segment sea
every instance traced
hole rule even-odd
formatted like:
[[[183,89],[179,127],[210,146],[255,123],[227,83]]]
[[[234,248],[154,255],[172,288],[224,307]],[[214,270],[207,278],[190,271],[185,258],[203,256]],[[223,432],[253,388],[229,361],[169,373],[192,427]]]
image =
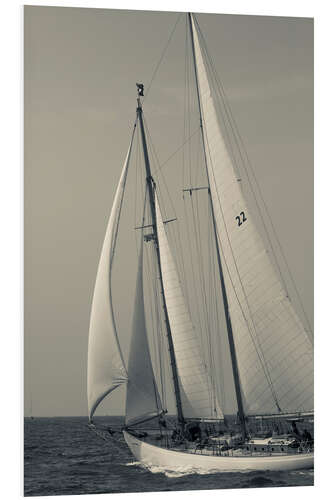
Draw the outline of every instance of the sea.
[[[257,472],[197,473],[188,469],[173,471],[158,467],[147,468],[136,462],[122,437],[118,441],[102,439],[87,427],[87,417],[73,417],[39,418],[25,418],[24,425],[24,496],[37,496],[83,494],[143,492],[197,490],[304,486],[312,486],[314,482],[314,470],[284,472]],[[123,422],[122,417],[98,417],[95,423],[119,427]]]

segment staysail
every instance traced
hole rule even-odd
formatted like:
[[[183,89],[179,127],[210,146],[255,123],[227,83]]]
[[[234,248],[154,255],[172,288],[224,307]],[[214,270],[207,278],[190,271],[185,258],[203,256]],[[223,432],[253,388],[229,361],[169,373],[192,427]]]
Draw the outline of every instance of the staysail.
[[[115,251],[118,228],[122,205],[134,133],[134,131],[122,171],[116,192],[108,224],[100,258],[93,297],[90,321],[88,352],[87,390],[89,417],[91,419],[98,405],[104,398],[108,394],[117,387],[127,381],[127,375],[118,339],[112,305],[111,288],[111,276],[113,260]]]
[[[176,267],[169,246],[157,198],[155,194],[156,218],[157,230],[161,263],[161,268],[165,298],[174,347],[180,385],[182,405],[184,416],[190,418],[211,418],[222,419],[223,415],[211,381],[210,375],[201,355],[198,338],[190,317],[184,298]]]
[[[147,337],[144,304],[143,277],[143,241],[141,238],[141,245],[138,266],[135,301],[132,325],[132,337],[131,341],[128,368],[127,396],[126,401],[126,424],[129,425],[145,421],[156,416],[162,412],[162,407],[155,379],[151,361]]]
[[[233,167],[232,161],[222,134],[214,104],[214,99],[194,19],[191,15],[195,56],[204,135],[204,144],[207,160],[207,167],[220,250],[229,305],[229,312],[232,324],[242,391],[244,396],[245,410],[248,414],[313,410],[313,352],[312,345],[280,281],[251,217]]]

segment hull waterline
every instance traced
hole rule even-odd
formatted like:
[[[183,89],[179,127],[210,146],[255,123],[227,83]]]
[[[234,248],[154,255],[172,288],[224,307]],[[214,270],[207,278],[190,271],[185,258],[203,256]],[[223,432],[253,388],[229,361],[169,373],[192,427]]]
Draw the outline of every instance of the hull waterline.
[[[151,466],[164,467],[169,470],[190,469],[196,469],[207,472],[212,471],[262,471],[266,470],[273,471],[283,471],[305,469],[313,468],[314,462],[314,453],[304,453],[297,455],[255,456],[213,456],[189,453],[162,448],[145,442],[124,431],[123,433],[126,442],[136,460],[147,466]]]

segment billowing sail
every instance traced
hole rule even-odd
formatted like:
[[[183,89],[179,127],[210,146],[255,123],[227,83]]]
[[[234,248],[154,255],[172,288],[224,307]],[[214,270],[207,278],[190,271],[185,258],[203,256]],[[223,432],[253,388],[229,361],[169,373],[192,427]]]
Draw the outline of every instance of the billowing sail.
[[[143,244],[141,240],[141,247],[138,266],[135,301],[132,325],[132,335],[128,366],[128,377],[126,407],[126,424],[129,425],[147,420],[161,413],[162,408],[160,398],[156,384],[151,361],[147,337],[144,306],[143,281]]]
[[[155,195],[157,230],[161,263],[161,270],[165,297],[170,326],[174,347],[181,392],[181,397],[184,416],[192,418],[224,418],[216,396],[208,371],[200,352],[199,342],[186,305],[176,267],[170,250],[157,198]]]
[[[119,221],[133,139],[133,135],[124,164],[115,196],[107,228],[99,263],[93,298],[90,321],[88,353],[88,367],[87,388],[89,419],[92,417],[98,405],[108,393],[127,380],[127,375],[118,339],[112,305],[111,288],[111,274]]]
[[[313,409],[313,354],[312,345],[271,263],[270,259],[247,207],[238,181],[219,125],[209,80],[193,16],[192,23],[204,136],[209,181],[229,304],[229,311],[233,329],[239,371],[246,412],[251,414],[266,413],[276,413],[280,411],[302,411]]]

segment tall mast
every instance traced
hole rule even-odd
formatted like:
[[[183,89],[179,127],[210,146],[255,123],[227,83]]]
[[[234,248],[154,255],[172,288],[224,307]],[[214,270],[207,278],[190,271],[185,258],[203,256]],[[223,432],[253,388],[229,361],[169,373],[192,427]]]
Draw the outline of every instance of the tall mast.
[[[161,288],[162,300],[165,318],[166,327],[172,373],[176,404],[178,421],[183,430],[184,428],[185,421],[182,408],[178,375],[174,348],[165,297],[161,268],[161,264],[156,219],[155,194],[155,183],[151,173],[150,164],[147,146],[144,126],[142,114],[142,108],[140,98],[143,94],[144,87],[143,84],[137,84],[138,91],[137,106],[137,116],[139,121],[146,172],[146,182],[148,190],[152,221],[153,239],[156,252]]]
[[[196,89],[200,120],[200,128],[203,146],[205,165],[209,189],[208,192],[213,223],[215,241],[221,288],[222,293],[225,317],[232,367],[234,381],[239,418],[241,426],[243,439],[245,440],[247,434],[244,409],[243,404],[240,381],[237,359],[231,321],[229,312],[229,308],[223,272],[222,262],[219,248],[215,217],[212,201],[210,186],[207,163],[207,159],[205,147],[204,132],[202,122],[202,113],[198,80],[193,33],[193,14],[188,13],[188,16],[192,51],[195,77]]]

